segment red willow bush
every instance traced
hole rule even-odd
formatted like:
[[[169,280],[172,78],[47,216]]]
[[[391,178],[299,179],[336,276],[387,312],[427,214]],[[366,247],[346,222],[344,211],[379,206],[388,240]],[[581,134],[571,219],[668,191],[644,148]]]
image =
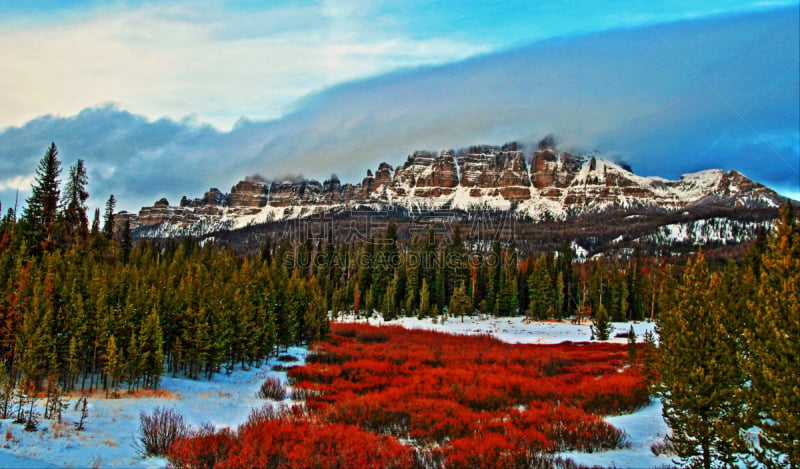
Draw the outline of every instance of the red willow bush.
[[[306,399],[305,407],[280,417],[269,413],[253,417],[233,435],[221,435],[205,446],[225,448],[229,437],[233,444],[218,461],[192,446],[191,437],[175,444],[175,457],[169,460],[177,467],[410,467],[425,461],[441,461],[445,467],[551,467],[550,453],[571,450],[593,451],[623,446],[625,436],[597,415],[628,413],[648,402],[647,386],[642,377],[627,362],[626,346],[606,343],[565,343],[557,345],[509,345],[488,336],[457,336],[427,331],[412,331],[394,326],[375,327],[361,324],[334,324],[332,339],[314,345],[305,365],[288,370],[293,399]],[[189,464],[186,454],[198,453],[197,461],[216,461],[214,466]],[[410,441],[413,446],[400,445],[397,438]],[[195,435],[193,439],[206,438],[210,435]]]
[[[406,468],[415,465],[414,450],[391,437],[379,436],[352,425],[322,422],[309,416],[288,414],[278,418],[253,419],[241,427],[235,436],[226,430],[202,433],[177,441],[172,447],[168,455],[170,466],[174,468],[198,469],[271,468],[325,469],[330,468]]]

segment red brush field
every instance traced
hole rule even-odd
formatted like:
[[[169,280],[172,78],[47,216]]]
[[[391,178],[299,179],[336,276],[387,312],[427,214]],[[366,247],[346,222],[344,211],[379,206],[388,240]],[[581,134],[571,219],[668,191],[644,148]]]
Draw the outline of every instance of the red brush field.
[[[359,324],[334,324],[332,338],[314,346],[305,366],[289,370],[293,396],[306,398],[306,409],[280,418],[253,418],[235,434],[198,435],[175,446],[173,453],[182,452],[181,458],[171,458],[177,467],[212,467],[192,458],[191,446],[226,448],[226,456],[214,459],[219,467],[271,466],[275,460],[280,467],[407,467],[412,466],[479,467],[548,467],[548,453],[570,450],[594,451],[622,446],[623,434],[608,424],[598,415],[628,413],[648,402],[647,387],[639,373],[628,367],[625,345],[608,344],[510,345],[487,336],[458,336],[426,331],[412,331],[397,327],[376,327]],[[397,439],[409,441],[413,446],[400,445]],[[214,444],[198,444],[201,437]]]

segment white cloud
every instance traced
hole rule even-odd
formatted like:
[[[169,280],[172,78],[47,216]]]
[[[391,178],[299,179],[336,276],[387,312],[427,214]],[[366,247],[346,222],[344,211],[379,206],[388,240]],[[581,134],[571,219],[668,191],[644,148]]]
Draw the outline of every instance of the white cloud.
[[[33,175],[20,175],[5,179],[0,179],[0,191],[10,191],[19,189],[22,192],[27,192],[33,182]]]
[[[339,2],[310,7],[281,7],[258,13],[225,11],[211,3],[194,2],[168,6],[151,6],[133,10],[104,9],[60,24],[27,22],[25,26],[4,25],[0,41],[0,128],[21,124],[42,114],[73,115],[85,107],[110,102],[151,118],[167,116],[178,120],[189,112],[221,128],[230,128],[241,115],[254,119],[278,118],[295,99],[340,82],[370,76],[401,67],[448,62],[489,50],[485,47],[444,38],[412,39],[392,26],[391,20],[368,15],[365,8]]]

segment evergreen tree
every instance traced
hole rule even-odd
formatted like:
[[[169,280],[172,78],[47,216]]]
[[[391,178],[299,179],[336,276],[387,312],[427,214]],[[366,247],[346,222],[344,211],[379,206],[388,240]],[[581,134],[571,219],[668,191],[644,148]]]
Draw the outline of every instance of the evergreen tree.
[[[519,306],[517,299],[517,282],[515,272],[515,265],[509,261],[509,265],[504,269],[501,278],[501,286],[497,301],[497,306],[496,310],[498,315],[505,316],[516,314]]]
[[[740,411],[742,407],[741,391],[742,383],[734,345],[722,317],[730,313],[725,310],[724,291],[718,274],[711,275],[702,252],[686,268],[683,284],[677,290],[677,301],[673,309],[662,313],[658,324],[660,335],[660,371],[662,386],[663,415],[673,433],[668,437],[678,455],[687,465],[699,465],[707,469],[719,463],[730,465],[734,463],[739,446],[737,429],[741,427]]]
[[[557,295],[553,288],[553,283],[546,264],[545,256],[541,256],[536,262],[532,272],[528,278],[529,294],[529,307],[532,317],[538,319],[545,319],[555,315],[554,307],[557,300]]]
[[[86,187],[88,183],[88,177],[83,159],[79,159],[75,165],[70,167],[69,176],[65,188],[64,200],[62,201],[63,209],[64,228],[68,237],[74,241],[85,240],[89,233],[89,224],[88,220],[86,202],[89,196]]]
[[[114,219],[115,217],[114,212],[116,204],[116,198],[112,193],[106,203],[104,214],[104,222],[102,230],[103,234],[106,239],[112,239],[114,234]]]
[[[747,394],[747,401],[755,415],[755,423],[762,429],[759,439],[761,450],[754,450],[755,456],[760,462],[768,465],[800,467],[800,350],[800,228],[791,206],[787,204],[781,208],[781,217],[764,253],[758,292],[756,298],[748,304],[755,314],[752,329],[745,332],[750,352],[746,360],[747,368],[750,373],[752,385]]]
[[[654,334],[649,330],[643,334],[643,341],[638,353],[641,358],[640,370],[645,379],[651,394],[656,390],[659,375],[658,372],[659,364],[657,346]]]
[[[454,291],[451,297],[449,307],[449,312],[451,316],[455,317],[457,316],[461,318],[462,322],[465,314],[471,314],[472,302],[470,298],[467,294],[465,285],[462,282]]]
[[[400,269],[396,269],[392,278],[386,290],[382,311],[384,319],[389,320],[396,318],[397,314],[397,305],[396,301],[397,293],[397,288],[399,281]]]
[[[591,328],[592,334],[596,340],[603,341],[608,340],[610,335],[613,330],[613,325],[605,307],[601,302],[592,320]]]
[[[410,253],[410,255],[406,256],[407,272],[407,294],[405,304],[405,315],[410,316],[414,315],[417,307],[418,287],[420,280],[420,272],[418,266],[418,259],[416,255],[418,253]]]
[[[627,341],[628,343],[628,357],[631,364],[635,364],[638,354],[637,337],[633,328],[632,323],[629,328]]]
[[[52,143],[41,160],[36,170],[31,196],[27,199],[20,223],[28,241],[28,245],[34,254],[38,254],[53,247],[53,238],[57,216],[57,208],[60,196],[59,186],[60,182],[58,178],[61,171],[56,144]]]
[[[130,223],[130,218],[125,218],[123,226],[121,241],[121,251],[120,253],[123,263],[127,263],[130,257],[130,253],[132,249],[132,241]]]
[[[121,356],[121,351],[118,349],[116,340],[113,333],[109,338],[104,351],[104,371],[106,375],[107,382],[106,393],[107,398],[109,394],[109,389],[112,397],[117,397],[117,386],[123,375],[124,369],[123,360]]]
[[[420,300],[418,314],[418,316],[420,319],[431,316],[431,312],[430,291],[428,285],[427,280],[423,278],[420,293]]]

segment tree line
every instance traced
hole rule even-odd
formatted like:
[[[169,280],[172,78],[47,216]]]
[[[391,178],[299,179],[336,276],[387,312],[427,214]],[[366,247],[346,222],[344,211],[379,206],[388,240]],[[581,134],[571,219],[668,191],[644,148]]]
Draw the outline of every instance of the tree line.
[[[452,236],[443,237],[432,228],[420,239],[398,239],[396,225],[390,221],[384,233],[356,243],[327,241],[294,243],[284,240],[274,245],[269,242],[261,248],[261,257],[278,258],[290,269],[316,278],[327,294],[326,300],[329,309],[335,312],[350,312],[358,316],[369,316],[378,310],[387,320],[402,316],[431,317],[458,317],[474,314],[509,316],[525,315],[531,319],[561,319],[576,316],[588,319],[603,309],[613,321],[653,319],[660,311],[666,285],[680,278],[682,267],[662,258],[648,257],[636,252],[628,259],[598,258],[579,263],[571,246],[565,241],[557,251],[534,254],[520,249],[514,240],[477,243],[463,240],[458,224],[453,228]]]
[[[12,208],[0,221],[0,358],[4,362],[0,372],[4,386],[19,387],[34,396],[49,388],[90,390],[103,389],[109,394],[142,386],[157,387],[164,372],[179,373],[195,378],[241,366],[255,366],[279,348],[312,341],[326,334],[328,326],[327,310],[322,309],[322,290],[315,280],[291,271],[276,260],[271,262],[256,256],[244,257],[208,242],[202,246],[189,239],[161,246],[145,243],[132,244],[128,223],[115,230],[113,194],[108,200],[102,227],[98,210],[91,225],[87,218],[88,179],[83,160],[71,168],[62,194],[58,150],[53,143],[39,163],[30,196],[19,218]]]

